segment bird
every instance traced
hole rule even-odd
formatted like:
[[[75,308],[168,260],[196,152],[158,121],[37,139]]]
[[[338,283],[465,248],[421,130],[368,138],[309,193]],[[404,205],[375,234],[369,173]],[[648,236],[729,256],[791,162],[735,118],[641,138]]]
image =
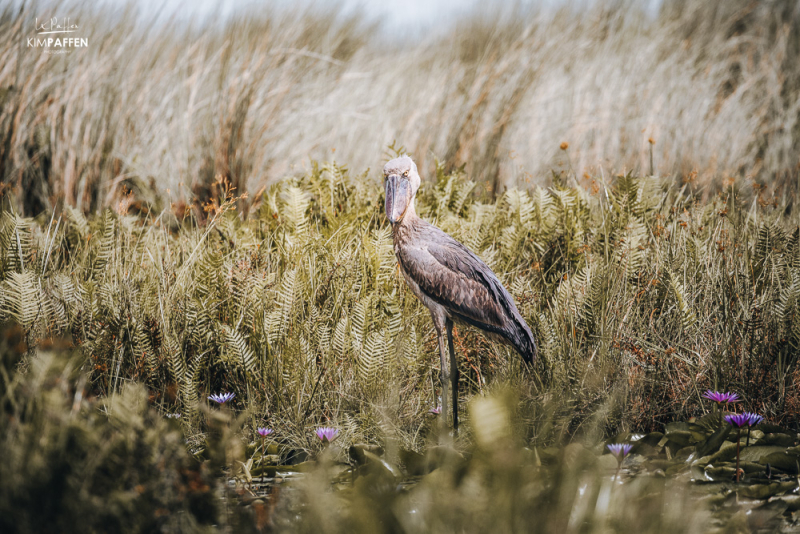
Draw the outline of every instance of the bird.
[[[411,291],[429,309],[437,334],[441,368],[442,405],[441,414],[444,422],[448,420],[447,398],[448,378],[452,383],[453,431],[458,433],[458,370],[454,351],[452,331],[454,323],[466,324],[484,331],[491,338],[512,346],[529,366],[536,359],[538,350],[533,334],[518,310],[514,300],[491,269],[480,258],[461,243],[437,227],[419,217],[415,210],[415,198],[421,182],[416,164],[407,154],[391,159],[384,167],[385,212],[392,229],[394,250],[401,273]],[[447,358],[449,348],[449,371]]]

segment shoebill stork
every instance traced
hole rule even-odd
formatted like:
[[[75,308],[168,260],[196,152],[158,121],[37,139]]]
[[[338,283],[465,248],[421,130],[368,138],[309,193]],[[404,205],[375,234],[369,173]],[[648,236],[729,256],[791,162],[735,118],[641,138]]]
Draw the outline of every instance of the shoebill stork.
[[[384,167],[386,215],[392,226],[395,253],[403,276],[414,295],[429,309],[437,332],[441,366],[442,398],[442,417],[447,420],[448,377],[452,382],[453,430],[458,431],[458,373],[453,344],[452,330],[454,321],[479,328],[494,338],[513,346],[527,363],[531,365],[537,354],[537,346],[531,331],[519,312],[513,299],[489,267],[465,246],[438,228],[422,219],[415,213],[414,200],[420,185],[420,177],[415,164],[409,156],[402,156],[388,162]],[[450,361],[448,370],[447,353],[449,348]]]

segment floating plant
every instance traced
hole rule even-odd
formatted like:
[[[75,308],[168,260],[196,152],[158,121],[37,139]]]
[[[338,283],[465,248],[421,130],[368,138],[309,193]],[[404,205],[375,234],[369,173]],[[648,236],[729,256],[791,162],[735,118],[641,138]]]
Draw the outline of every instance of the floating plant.
[[[330,427],[320,427],[315,432],[318,438],[324,442],[322,443],[328,443],[334,440],[339,433],[338,429]]]
[[[741,430],[744,426],[748,428],[748,435],[750,427],[760,423],[763,419],[763,417],[757,414],[749,412],[745,412],[741,414],[734,414],[726,415],[724,419],[731,425],[737,428],[736,470],[736,482],[739,483],[740,477],[740,450]]]
[[[225,393],[221,394],[213,394],[208,397],[208,399],[222,405],[230,401],[235,397],[235,393]]]
[[[610,452],[616,459],[618,464],[614,479],[616,479],[618,475],[622,462],[627,455],[629,454],[633,447],[633,445],[629,444],[622,444],[619,443],[615,444],[610,444],[606,446]]]

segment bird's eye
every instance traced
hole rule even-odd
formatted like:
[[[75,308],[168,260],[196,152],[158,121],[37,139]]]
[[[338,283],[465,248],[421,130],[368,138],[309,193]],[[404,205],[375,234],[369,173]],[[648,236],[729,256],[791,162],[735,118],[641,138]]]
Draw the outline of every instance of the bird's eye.
[[[408,177],[409,173],[409,171],[405,171],[403,174],[404,177]]]

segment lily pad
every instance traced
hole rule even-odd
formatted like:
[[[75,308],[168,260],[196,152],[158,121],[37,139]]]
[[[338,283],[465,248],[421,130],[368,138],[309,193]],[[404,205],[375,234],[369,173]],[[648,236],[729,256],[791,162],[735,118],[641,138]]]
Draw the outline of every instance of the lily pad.
[[[708,436],[709,433],[706,432],[692,431],[689,433],[691,434],[691,438],[690,443],[698,443],[706,440]]]
[[[676,463],[668,467],[665,471],[666,475],[671,476],[690,469],[690,466],[687,464],[682,462],[680,463]]]
[[[780,453],[785,455],[785,450],[783,447],[773,446],[765,446],[757,445],[759,446],[754,446],[742,448],[740,452],[740,459],[744,461],[758,462],[764,464],[767,462],[761,462],[761,459],[774,453]]]
[[[645,435],[636,441],[636,443],[641,444],[645,444],[655,448],[658,447],[659,442],[664,436],[664,434],[660,432],[652,432]]]
[[[366,444],[355,444],[349,447],[348,453],[350,458],[357,464],[362,465],[366,463],[365,452],[369,452],[378,456],[382,456],[384,452],[383,448],[378,445]]]
[[[773,424],[769,423],[762,423],[754,427],[762,431],[766,434],[771,433],[786,433],[786,429],[778,425]]]
[[[794,455],[789,454],[785,451],[781,451],[779,452],[774,452],[761,457],[758,462],[765,465],[768,464],[772,467],[788,473],[798,473],[798,457]]]
[[[767,434],[764,434],[762,438],[758,440],[758,445],[773,445],[783,447],[789,447],[795,444],[796,439],[788,434],[780,433],[771,433]],[[751,434],[751,441],[753,437]]]
[[[743,486],[737,489],[737,491],[741,497],[756,499],[766,499],[773,496],[787,492],[797,487],[797,481],[789,481],[787,482],[780,482],[768,484],[752,484],[748,486]]]
[[[681,421],[671,422],[665,425],[665,434],[669,435],[676,432],[689,432],[690,428],[689,423]]]
[[[636,442],[633,446],[631,453],[647,457],[654,457],[659,455],[659,450],[655,447],[646,443]]]
[[[707,480],[705,473],[705,471],[701,466],[697,465],[692,465],[690,468],[692,479],[696,481],[699,480],[703,481]]]
[[[384,459],[369,451],[363,451],[364,464],[363,465],[367,474],[375,474],[381,477],[394,479],[396,480],[402,478],[402,475],[397,468]]]
[[[401,463],[402,463],[408,475],[413,476],[418,476],[426,474],[431,470],[427,458],[421,454],[411,450],[405,449],[401,449],[399,453]]]
[[[735,468],[726,465],[720,466],[709,465],[705,470],[706,476],[715,481],[731,481],[735,476]]]
[[[698,458],[693,460],[691,463],[693,466],[704,467],[711,463],[711,455],[700,457]]]
[[[787,505],[787,510],[794,512],[800,510],[800,495],[789,494],[791,495],[774,496],[769,499],[770,503],[771,502],[779,501]]]
[[[736,453],[736,447],[734,443],[729,442],[725,441],[722,445],[717,452],[713,453],[709,458],[707,463],[714,464],[718,463],[722,461],[730,461],[735,459]]]
[[[715,411],[716,412],[711,412],[696,419],[695,424],[705,429],[708,433],[712,433],[723,426],[723,412]]]
[[[692,433],[687,430],[678,430],[666,433],[669,440],[667,446],[671,449],[677,450],[686,446],[691,442],[692,438]]]
[[[740,467],[746,474],[765,472],[767,467],[758,463],[746,461],[740,461]]]
[[[780,501],[771,501],[751,509],[748,513],[747,518],[748,525],[754,532],[774,531],[778,529],[782,516],[788,508],[787,504]]]
[[[646,469],[653,471],[659,469],[665,470],[670,467],[675,463],[671,461],[664,459],[654,459],[646,462]]]
[[[697,452],[700,457],[711,454],[720,449],[720,448],[731,432],[732,427],[730,425],[726,425],[717,429],[708,439],[697,445]]]

